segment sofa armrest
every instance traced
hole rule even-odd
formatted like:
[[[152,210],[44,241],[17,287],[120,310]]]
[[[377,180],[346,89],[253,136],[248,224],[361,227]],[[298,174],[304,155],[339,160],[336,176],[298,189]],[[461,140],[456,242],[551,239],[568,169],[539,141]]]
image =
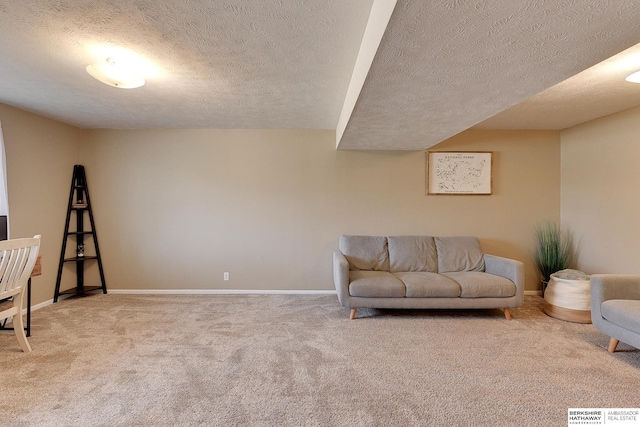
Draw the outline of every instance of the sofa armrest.
[[[601,304],[605,301],[613,299],[636,300],[640,300],[640,276],[636,275],[604,274],[594,274],[590,276],[591,306],[592,318],[602,319]]]
[[[516,286],[516,297],[519,304],[522,304],[524,297],[524,288],[525,284],[524,279],[524,264],[519,261],[494,255],[484,254],[485,268],[485,272],[506,278],[512,281]]]
[[[341,304],[347,308],[346,304],[349,298],[349,264],[345,256],[339,251],[334,251],[333,256],[333,268],[334,282],[338,298]]]

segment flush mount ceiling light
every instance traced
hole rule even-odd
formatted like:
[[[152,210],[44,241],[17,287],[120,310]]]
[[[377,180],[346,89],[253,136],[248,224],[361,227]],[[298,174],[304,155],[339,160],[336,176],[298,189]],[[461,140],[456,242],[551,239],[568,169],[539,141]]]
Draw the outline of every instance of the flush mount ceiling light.
[[[629,82],[636,83],[640,83],[640,71],[637,71],[628,76],[625,80]]]
[[[104,61],[95,64],[89,65],[86,68],[87,72],[93,77],[101,82],[114,87],[123,88],[136,88],[145,84],[145,80],[140,76],[126,64],[118,62],[114,58],[109,58]]]

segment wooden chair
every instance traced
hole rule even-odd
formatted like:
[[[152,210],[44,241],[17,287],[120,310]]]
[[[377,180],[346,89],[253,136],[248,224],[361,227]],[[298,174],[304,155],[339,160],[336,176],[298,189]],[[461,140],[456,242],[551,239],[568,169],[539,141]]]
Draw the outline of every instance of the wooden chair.
[[[25,352],[30,352],[31,348],[26,338],[23,321],[22,312],[25,290],[38,256],[40,241],[40,234],[30,238],[16,239],[0,241],[0,320],[12,317],[13,328],[21,348]]]

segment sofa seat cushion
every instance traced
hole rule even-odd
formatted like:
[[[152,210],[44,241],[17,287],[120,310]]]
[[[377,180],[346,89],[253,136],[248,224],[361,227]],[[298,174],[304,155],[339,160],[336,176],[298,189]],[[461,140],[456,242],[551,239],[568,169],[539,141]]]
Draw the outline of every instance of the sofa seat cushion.
[[[375,271],[364,271],[354,270],[349,272],[350,283],[349,286],[349,294],[353,297],[370,297],[374,298],[397,297],[405,297],[405,286],[402,281],[389,272]]]
[[[388,245],[390,268],[390,272],[437,272],[438,264],[435,242],[433,237],[429,236],[388,236]]]
[[[399,272],[394,275],[404,283],[406,290],[406,297],[415,298],[454,298],[459,297],[461,292],[459,284],[453,280],[440,274],[428,272]]]
[[[640,331],[640,300],[618,300],[617,299],[604,301],[601,305],[601,309],[602,317],[611,322],[626,329],[634,331]]]
[[[491,274],[480,272],[460,272],[444,273],[443,275],[453,280],[459,284],[461,290],[460,295],[461,298],[504,298],[516,296],[516,286],[512,281],[503,277]]]

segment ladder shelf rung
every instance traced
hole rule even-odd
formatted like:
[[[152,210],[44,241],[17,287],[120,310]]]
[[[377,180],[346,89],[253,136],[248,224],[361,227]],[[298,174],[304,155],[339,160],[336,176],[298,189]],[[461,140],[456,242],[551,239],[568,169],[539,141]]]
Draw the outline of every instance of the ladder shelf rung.
[[[81,295],[87,292],[95,291],[98,290],[102,290],[102,286],[84,286],[81,288],[71,288],[67,290],[59,292],[60,295]]]
[[[74,257],[66,258],[63,260],[66,262],[80,261],[89,260],[93,260],[99,258],[96,256],[90,256],[76,257],[78,256]]]

